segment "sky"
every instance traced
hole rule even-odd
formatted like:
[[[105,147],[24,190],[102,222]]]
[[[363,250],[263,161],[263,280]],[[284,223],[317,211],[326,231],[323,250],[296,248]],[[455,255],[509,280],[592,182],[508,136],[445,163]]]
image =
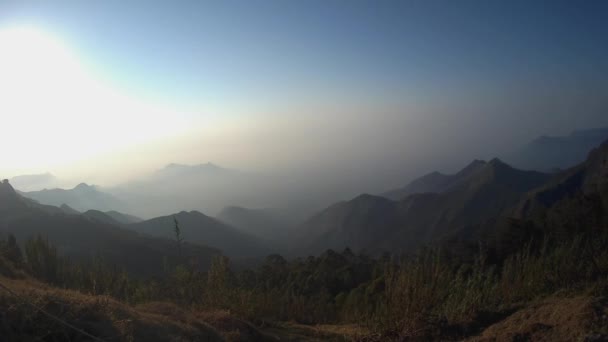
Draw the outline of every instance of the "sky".
[[[474,158],[488,158],[517,147],[539,135],[565,134],[575,129],[608,126],[608,1],[337,1],[229,1],[22,1],[0,0],[0,116],[1,176],[47,172],[103,184],[116,183],[172,162],[196,164],[207,162],[245,170],[296,170],[318,176],[333,174],[354,179],[375,179],[361,186],[376,189],[399,183],[423,171],[455,168]]]

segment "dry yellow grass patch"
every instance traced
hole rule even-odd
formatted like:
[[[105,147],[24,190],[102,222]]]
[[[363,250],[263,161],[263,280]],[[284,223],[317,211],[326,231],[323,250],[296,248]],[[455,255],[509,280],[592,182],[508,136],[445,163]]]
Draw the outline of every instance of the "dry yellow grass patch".
[[[107,341],[223,341],[222,336],[213,328],[200,319],[180,319],[159,313],[140,311],[105,296],[89,296],[73,291],[53,288],[30,279],[11,279],[0,277],[1,282],[28,302],[33,304],[77,327],[91,334]],[[36,339],[82,341],[91,339],[78,332],[53,320],[29,305],[3,291],[0,295],[1,320],[0,327],[0,336],[9,341],[23,341]]]
[[[608,327],[608,302],[587,296],[578,296],[569,298],[561,297],[553,297],[528,306],[514,313],[505,319],[485,329],[480,336],[472,338],[471,341],[550,341],[554,342],[569,341],[605,340]]]

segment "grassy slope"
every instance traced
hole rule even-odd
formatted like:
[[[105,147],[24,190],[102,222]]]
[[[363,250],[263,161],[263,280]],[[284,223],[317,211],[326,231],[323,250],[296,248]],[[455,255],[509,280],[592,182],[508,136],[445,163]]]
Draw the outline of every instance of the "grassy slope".
[[[95,336],[107,341],[272,341],[276,339],[262,333],[251,324],[236,318],[225,312],[195,312],[180,308],[174,304],[157,302],[131,307],[106,296],[91,296],[74,291],[55,288],[32,279],[20,272],[8,271],[4,264],[0,282],[21,297],[17,298],[5,290],[0,289],[0,310],[1,314],[0,335],[10,341],[24,341],[33,340],[54,341],[58,340],[81,341],[91,339],[55,321],[27,303],[32,304]]]
[[[11,279],[0,277],[1,282],[26,300],[99,338],[114,341],[171,341],[179,338],[183,341],[223,341],[221,334],[205,322],[193,317],[187,320],[180,320],[175,317],[162,315],[132,308],[105,296],[88,296],[77,292],[52,288],[30,279]],[[0,305],[3,309],[3,323],[0,327],[0,335],[10,340],[67,340],[76,341],[90,339],[52,320],[35,309],[3,291],[0,295]]]
[[[555,296],[532,303],[487,328],[478,336],[474,337],[469,340],[479,342],[488,341],[605,341],[608,337],[608,301],[585,295],[580,295],[572,297],[565,297]]]

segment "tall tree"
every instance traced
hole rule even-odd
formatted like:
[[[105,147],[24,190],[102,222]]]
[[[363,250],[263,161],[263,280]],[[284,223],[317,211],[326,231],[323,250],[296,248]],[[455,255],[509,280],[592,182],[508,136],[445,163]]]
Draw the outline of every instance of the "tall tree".
[[[179,222],[175,216],[173,216],[174,226],[174,231],[177,247],[178,252],[178,256],[181,261],[182,258],[182,250],[183,238],[181,234],[181,230],[179,226]]]

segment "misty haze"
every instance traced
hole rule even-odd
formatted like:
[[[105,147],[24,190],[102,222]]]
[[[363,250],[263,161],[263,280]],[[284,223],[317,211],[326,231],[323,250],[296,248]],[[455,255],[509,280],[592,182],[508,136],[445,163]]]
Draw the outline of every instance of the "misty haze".
[[[608,3],[604,1],[339,1],[86,1],[5,1],[0,6],[0,341],[608,341]]]

